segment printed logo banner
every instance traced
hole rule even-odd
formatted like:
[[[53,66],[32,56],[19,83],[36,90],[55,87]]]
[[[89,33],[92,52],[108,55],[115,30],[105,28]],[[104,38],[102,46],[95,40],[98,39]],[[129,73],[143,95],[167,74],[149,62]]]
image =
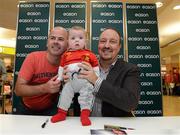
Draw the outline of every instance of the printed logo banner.
[[[19,11],[18,26],[17,33],[16,50],[15,63],[15,67],[14,84],[15,84],[17,77],[18,73],[25,58],[30,52],[41,50],[46,50],[46,44],[48,36],[49,22],[49,15],[50,3],[48,2],[28,2],[26,3],[20,3],[19,6]],[[17,98],[14,94],[13,99],[13,111],[16,111],[16,100],[18,100],[18,96]]]
[[[137,116],[162,116],[162,101],[161,82],[160,61],[159,44],[157,20],[156,12],[156,8],[155,4],[126,4],[127,27],[127,34],[128,56],[128,60],[129,62],[137,64],[140,68],[141,72],[140,74],[141,80],[140,85],[141,83],[141,98],[139,102],[138,108],[135,112],[136,117]]]
[[[113,28],[119,31],[121,35],[121,50],[119,56],[120,58],[124,58],[124,54],[123,39],[123,6],[121,2],[91,2],[91,38],[91,49],[94,53],[98,54],[98,43],[100,34],[104,29],[109,28]]]
[[[72,28],[70,27],[77,25],[75,26],[80,26],[86,29],[86,3],[55,3],[55,11],[54,26],[61,26],[67,29]]]

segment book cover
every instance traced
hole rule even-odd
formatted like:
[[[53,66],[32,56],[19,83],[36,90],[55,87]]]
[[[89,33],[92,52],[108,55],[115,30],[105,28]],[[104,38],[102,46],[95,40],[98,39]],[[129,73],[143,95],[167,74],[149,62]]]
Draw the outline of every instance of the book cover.
[[[122,130],[118,130],[114,129],[110,130],[100,129],[92,129],[90,130],[91,134],[92,135],[127,135],[126,131]]]

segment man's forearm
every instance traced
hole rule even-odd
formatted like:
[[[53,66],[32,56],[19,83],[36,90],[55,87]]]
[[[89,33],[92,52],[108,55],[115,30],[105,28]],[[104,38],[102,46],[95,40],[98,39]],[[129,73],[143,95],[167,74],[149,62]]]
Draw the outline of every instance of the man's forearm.
[[[46,93],[47,93],[45,89],[45,84],[35,85],[20,84],[19,86],[16,86],[15,91],[16,95],[19,96],[33,96],[40,95]]]

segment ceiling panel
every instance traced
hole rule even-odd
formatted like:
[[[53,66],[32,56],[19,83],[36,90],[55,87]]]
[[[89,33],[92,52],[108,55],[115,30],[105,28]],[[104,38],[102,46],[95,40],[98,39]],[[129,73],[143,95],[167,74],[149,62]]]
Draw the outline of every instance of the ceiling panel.
[[[162,46],[166,46],[170,43],[175,41],[177,42],[178,41],[179,43],[180,33],[180,10],[173,10],[173,7],[176,5],[180,5],[180,0],[139,0],[135,1],[129,0],[122,0],[122,2],[133,3],[154,3],[157,1],[161,1],[165,4],[162,7],[157,9],[158,23],[159,29],[160,45]],[[11,29],[5,33],[9,33],[6,35],[10,35],[11,36],[6,38],[9,38],[16,37],[16,31],[15,33],[16,28],[16,24],[18,8],[17,9],[18,1],[19,0],[0,0],[0,27]],[[105,1],[103,0],[95,0],[98,1]],[[0,34],[0,38],[2,37]]]

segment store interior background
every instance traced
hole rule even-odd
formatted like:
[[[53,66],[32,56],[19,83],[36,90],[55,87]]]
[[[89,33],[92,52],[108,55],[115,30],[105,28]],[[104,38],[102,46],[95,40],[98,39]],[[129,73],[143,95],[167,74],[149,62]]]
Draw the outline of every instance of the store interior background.
[[[167,71],[171,70],[180,73],[180,4],[180,0],[136,0],[138,1],[133,1],[133,3],[151,3],[162,2],[163,5],[157,9],[158,26],[160,45],[161,67],[162,79],[163,77]],[[16,44],[16,33],[18,13],[18,6],[19,0],[0,0],[0,58],[4,61],[6,68],[8,68],[7,84],[12,84],[13,80],[14,56]],[[171,95],[171,96],[163,94],[163,112],[164,116],[172,116],[172,115],[176,116],[180,115],[180,96],[176,95]],[[11,98],[7,98],[5,104],[6,102],[6,113],[11,113]],[[131,3],[132,3],[132,0],[122,0],[121,2],[126,3],[124,2]],[[76,0],[72,0],[72,2],[81,2],[77,0]],[[55,2],[55,0],[51,0],[51,2]],[[103,0],[95,0],[98,1],[105,1]],[[174,10],[175,6],[179,8],[175,9]],[[0,106],[0,113],[2,112]],[[90,0],[85,0],[88,1],[90,4]],[[63,0],[59,0],[60,2]],[[30,0],[25,0],[28,1]]]

